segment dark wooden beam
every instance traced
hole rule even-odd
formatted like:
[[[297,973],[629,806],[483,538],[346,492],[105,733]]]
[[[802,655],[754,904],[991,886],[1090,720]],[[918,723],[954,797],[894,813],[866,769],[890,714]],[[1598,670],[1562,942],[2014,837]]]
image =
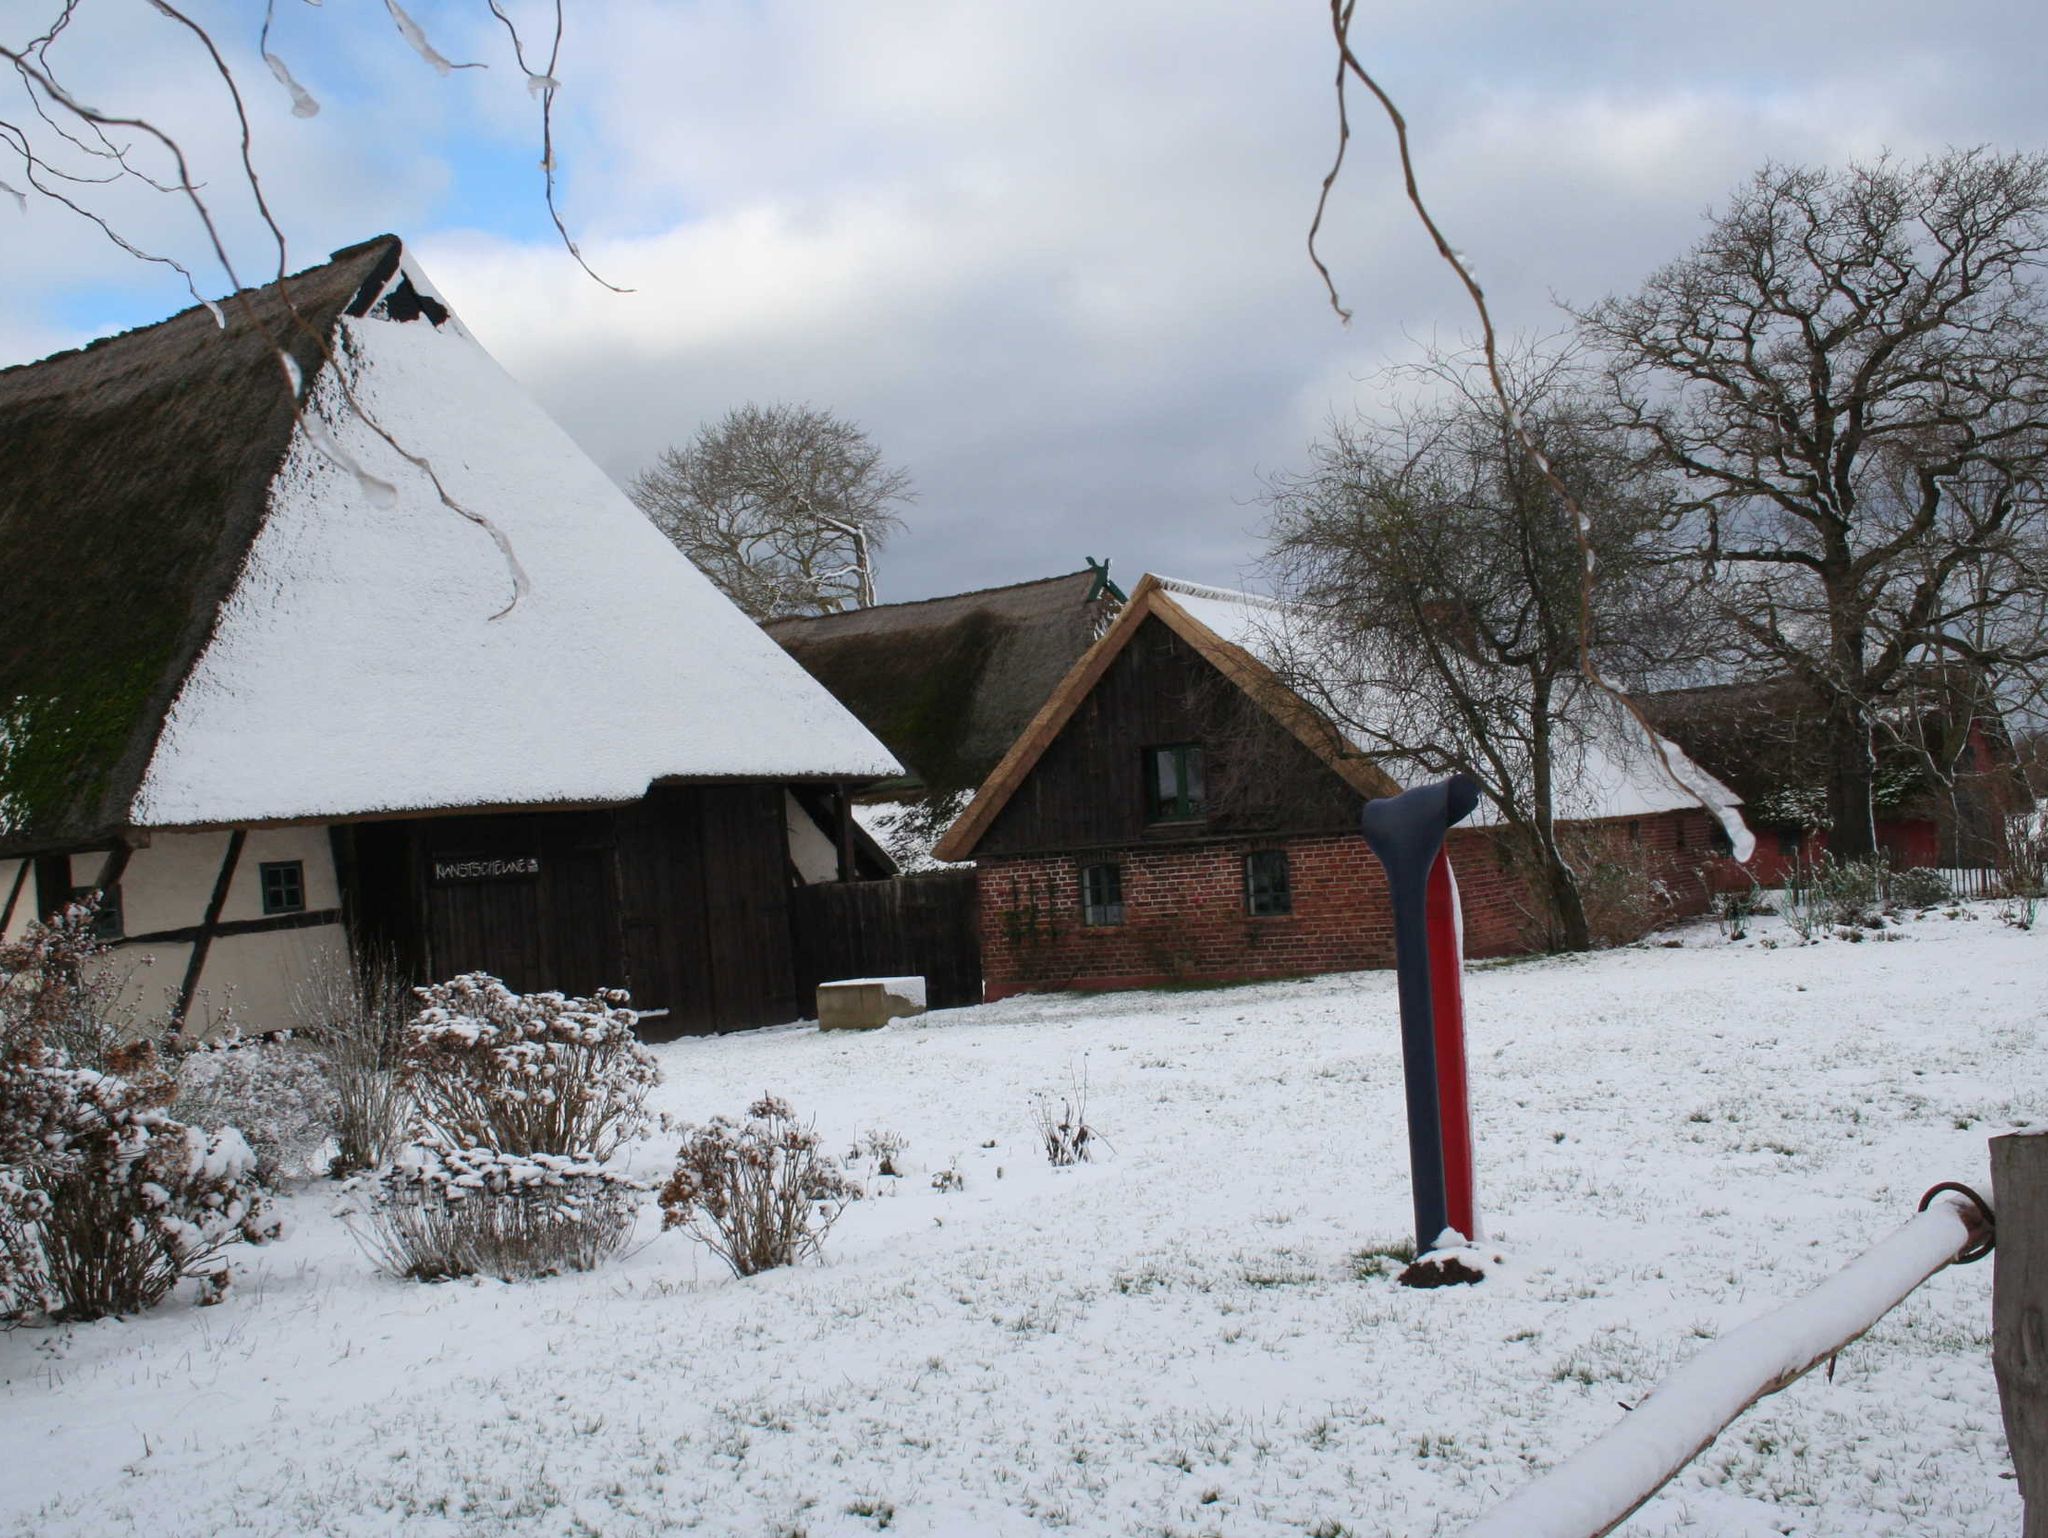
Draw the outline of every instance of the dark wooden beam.
[[[125,937],[121,943],[130,945],[195,943],[203,936],[216,940],[256,934],[296,930],[343,923],[345,917],[343,909],[332,908],[266,916],[259,918],[217,923],[209,931],[204,924]]]
[[[850,787],[842,781],[837,787],[836,806],[837,826],[838,880],[844,882],[856,879],[857,869]]]
[[[70,900],[71,886],[71,863],[69,854],[39,855],[34,861],[36,884],[36,917],[45,922],[63,910]]]
[[[24,858],[18,864],[16,875],[11,885],[4,909],[0,911],[0,940],[4,940],[5,934],[11,925],[20,897],[33,866],[32,859]]]
[[[193,947],[172,1021],[173,1030],[181,1030],[195,996],[213,936],[220,929],[220,919],[246,838],[246,831],[238,828],[231,833],[203,921],[193,935]]]

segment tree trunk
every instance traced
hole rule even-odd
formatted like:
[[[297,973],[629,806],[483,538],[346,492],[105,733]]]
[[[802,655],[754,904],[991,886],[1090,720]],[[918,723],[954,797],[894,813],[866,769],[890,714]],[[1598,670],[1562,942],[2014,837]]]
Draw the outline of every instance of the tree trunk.
[[[1866,673],[1867,629],[1858,612],[1846,578],[1828,582],[1829,602],[1832,615],[1829,667],[1831,691],[1825,719],[1830,827],[1827,847],[1834,857],[1846,860],[1867,859],[1876,853],[1873,789],[1875,772],[1870,705],[1871,685]]]
[[[1579,952],[1591,949],[1590,928],[1576,874],[1559,847],[1556,836],[1553,775],[1552,690],[1548,680],[1539,675],[1532,679],[1531,787],[1539,856],[1559,950]]]
[[[1831,855],[1843,860],[1866,859],[1876,854],[1874,818],[1874,762],[1868,713],[1859,700],[1839,698],[1826,717],[1830,825],[1828,848]]]
[[[1590,926],[1576,874],[1558,849],[1553,839],[1547,839],[1543,854],[1549,899],[1557,927],[1558,946],[1563,951],[1578,952],[1589,950],[1592,945]]]

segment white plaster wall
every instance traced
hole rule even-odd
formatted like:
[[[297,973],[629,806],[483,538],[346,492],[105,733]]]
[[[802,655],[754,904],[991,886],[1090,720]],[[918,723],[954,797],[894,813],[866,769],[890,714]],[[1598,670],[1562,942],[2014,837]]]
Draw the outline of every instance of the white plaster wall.
[[[194,1032],[213,1033],[225,1019],[245,1034],[300,1026],[296,1007],[301,986],[321,970],[347,964],[346,931],[337,923],[306,929],[218,938],[212,944],[188,1022]],[[182,978],[182,959],[177,977]]]
[[[790,857],[806,885],[836,881],[838,873],[838,857],[836,847],[804,810],[793,795],[785,791],[785,816]]]

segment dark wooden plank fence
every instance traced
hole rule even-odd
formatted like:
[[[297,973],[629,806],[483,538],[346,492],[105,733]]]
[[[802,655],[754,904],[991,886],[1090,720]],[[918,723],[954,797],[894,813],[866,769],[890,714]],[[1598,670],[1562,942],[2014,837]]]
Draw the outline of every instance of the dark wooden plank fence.
[[[795,888],[791,894],[791,925],[800,1010],[807,1018],[815,1014],[815,989],[820,982],[870,976],[921,975],[926,979],[929,1008],[961,1007],[982,1002],[981,952],[977,927],[976,872],[971,869],[932,872],[883,880],[818,884]]]

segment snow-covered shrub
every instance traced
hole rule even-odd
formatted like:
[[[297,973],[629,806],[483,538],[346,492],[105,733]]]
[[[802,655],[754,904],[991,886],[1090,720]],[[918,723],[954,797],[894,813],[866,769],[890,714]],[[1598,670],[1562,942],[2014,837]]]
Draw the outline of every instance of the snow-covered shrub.
[[[357,1184],[374,1222],[358,1231],[378,1263],[396,1276],[429,1281],[479,1274],[509,1281],[593,1269],[618,1250],[630,1235],[641,1185],[594,1162],[547,1154],[516,1155],[485,1149],[448,1149],[412,1144],[384,1171]]]
[[[177,1094],[171,1110],[181,1121],[205,1129],[237,1128],[255,1155],[255,1175],[267,1185],[309,1173],[309,1164],[332,1134],[338,1099],[319,1056],[304,1044],[288,1037],[229,1039],[191,1047],[176,1057]]]
[[[609,990],[587,1000],[550,992],[520,995],[489,974],[473,973],[416,991],[423,1006],[407,1028],[401,1075],[412,1102],[410,1138],[451,1149],[486,1148],[516,1154],[551,1154],[601,1162],[646,1128],[645,1098],[660,1076],[653,1058],[634,1033],[636,1017],[624,991]]]
[[[294,1012],[301,1030],[320,1055],[334,1096],[335,1174],[377,1169],[391,1158],[398,1145],[406,1103],[399,1072],[413,999],[394,956],[374,953],[357,963],[341,961],[316,972],[294,992]]]
[[[586,999],[554,993],[518,994],[488,974],[474,973],[415,991],[423,1007],[404,1029],[399,1082],[409,1104],[403,1145],[388,1167],[355,1183],[350,1195],[363,1199],[352,1227],[374,1258],[395,1274],[427,1280],[480,1272],[511,1280],[593,1267],[618,1249],[630,1234],[637,1183],[603,1169],[604,1162],[647,1127],[645,1098],[660,1076],[653,1057],[634,1035],[635,1016],[621,990]]]
[[[1950,882],[1937,870],[1924,867],[1912,867],[1891,874],[1886,893],[1888,906],[1899,909],[1924,909],[1936,907],[1951,901],[1954,895]]]
[[[226,1286],[221,1252],[236,1241],[262,1242],[281,1231],[262,1196],[248,1144],[232,1127],[210,1132],[181,1123],[166,1110],[176,1087],[148,1040],[124,1040],[108,1006],[119,985],[108,978],[89,905],[78,905],[48,925],[33,925],[20,941],[0,947],[0,1316],[15,1318],[41,1310],[76,1320],[137,1312],[160,1302],[183,1276],[204,1276],[215,1299]]]
[[[687,1130],[673,1174],[658,1196],[665,1228],[683,1228],[702,1241],[740,1277],[791,1264],[816,1253],[841,1212],[862,1193],[821,1150],[814,1125],[799,1122],[791,1105],[779,1098],[766,1095],[749,1107],[743,1123],[715,1116],[708,1125]]]

